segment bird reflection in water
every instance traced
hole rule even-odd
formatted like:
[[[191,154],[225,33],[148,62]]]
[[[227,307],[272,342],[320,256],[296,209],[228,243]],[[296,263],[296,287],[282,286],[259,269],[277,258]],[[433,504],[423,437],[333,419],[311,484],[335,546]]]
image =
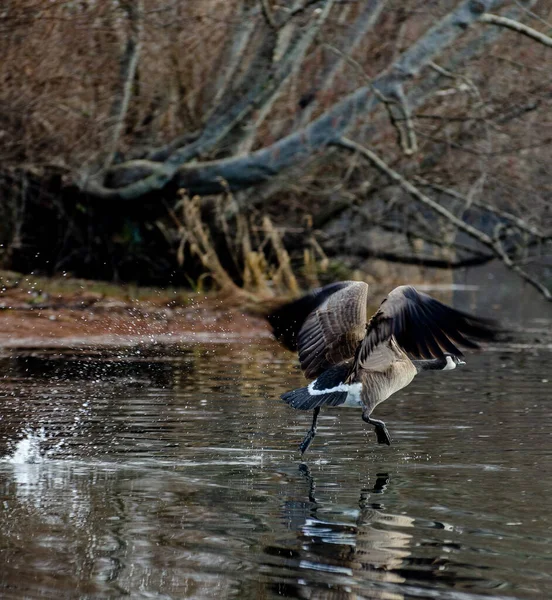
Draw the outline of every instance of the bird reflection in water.
[[[317,499],[316,482],[308,466],[301,463],[298,471],[308,484],[308,501],[286,500],[283,504],[283,510],[289,529],[297,531],[301,549],[265,548],[265,553],[287,558],[288,569],[293,564],[297,578],[295,582],[283,581],[275,584],[278,594],[288,597],[328,600],[360,598],[378,600],[403,600],[412,585],[419,586],[431,579],[454,580],[454,571],[449,571],[439,552],[431,552],[431,556],[414,556],[415,519],[404,515],[396,515],[385,512],[384,497],[390,486],[389,473],[377,473],[374,484],[361,488],[358,507],[354,509],[328,503],[324,504]],[[330,505],[336,506],[330,511]]]
[[[342,576],[342,581],[335,586],[317,585],[315,590],[311,589],[305,597],[327,599],[348,598],[355,597],[353,577],[360,577],[360,572],[370,572],[368,579],[371,583],[382,582],[404,583],[404,578],[395,572],[401,568],[404,558],[410,555],[409,547],[412,536],[396,529],[412,527],[413,520],[405,516],[392,515],[384,512],[383,497],[391,479],[387,473],[378,473],[372,486],[361,489],[358,507],[352,514],[356,514],[355,521],[339,520],[339,513],[333,519],[331,514],[317,514],[320,506],[316,498],[316,483],[307,464],[301,464],[299,470],[309,484],[309,500],[314,508],[298,531],[305,555],[300,562],[300,567],[310,571],[332,573]],[[384,600],[398,600],[403,595],[384,590],[372,589],[370,598]],[[392,526],[393,530],[378,527],[384,524]],[[364,598],[367,590],[363,590]]]

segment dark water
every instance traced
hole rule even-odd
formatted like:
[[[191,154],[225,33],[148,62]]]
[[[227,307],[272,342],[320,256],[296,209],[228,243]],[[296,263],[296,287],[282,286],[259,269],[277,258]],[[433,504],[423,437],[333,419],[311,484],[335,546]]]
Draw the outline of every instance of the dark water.
[[[552,598],[552,378],[550,349],[493,348],[480,355],[469,355],[466,367],[452,372],[427,374],[378,408],[377,415],[386,421],[395,444],[381,448],[354,409],[327,411],[321,415],[319,433],[303,463],[295,450],[310,423],[310,414],[295,412],[277,400],[282,392],[303,382],[292,355],[270,344],[201,345],[177,349],[130,349],[106,352],[12,351],[0,358],[2,385],[0,392],[0,598],[234,598],[377,599],[430,598],[458,600],[481,598]]]

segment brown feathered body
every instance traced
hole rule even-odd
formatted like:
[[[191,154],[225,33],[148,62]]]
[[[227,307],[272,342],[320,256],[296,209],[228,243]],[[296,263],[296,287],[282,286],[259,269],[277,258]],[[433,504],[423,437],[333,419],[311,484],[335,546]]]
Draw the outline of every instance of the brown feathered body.
[[[363,406],[369,408],[370,412],[380,403],[387,399],[392,395],[410,384],[418,372],[410,358],[398,346],[393,338],[389,343],[377,351],[375,354],[393,354],[393,360],[386,360],[384,364],[368,366],[356,372],[352,370],[349,380],[351,384],[357,383],[361,384],[360,396]]]

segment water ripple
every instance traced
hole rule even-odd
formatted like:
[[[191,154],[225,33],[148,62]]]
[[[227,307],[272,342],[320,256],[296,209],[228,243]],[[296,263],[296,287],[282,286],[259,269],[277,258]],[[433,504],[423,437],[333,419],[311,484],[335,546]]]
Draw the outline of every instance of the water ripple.
[[[0,593],[3,597],[156,598],[371,598],[383,600],[434,598],[449,600],[552,598],[552,518],[547,508],[552,492],[552,414],[549,410],[550,354],[544,350],[523,355],[503,350],[470,356],[465,371],[422,376],[405,391],[378,407],[378,415],[387,422],[394,445],[382,449],[355,411],[327,411],[321,415],[319,432],[303,463],[296,446],[310,425],[310,415],[293,411],[277,400],[282,392],[302,382],[293,357],[270,343],[253,346],[221,344],[135,352],[133,347],[94,351],[33,350],[0,358],[2,373],[0,436],[0,478],[2,493],[0,536],[3,559]]]

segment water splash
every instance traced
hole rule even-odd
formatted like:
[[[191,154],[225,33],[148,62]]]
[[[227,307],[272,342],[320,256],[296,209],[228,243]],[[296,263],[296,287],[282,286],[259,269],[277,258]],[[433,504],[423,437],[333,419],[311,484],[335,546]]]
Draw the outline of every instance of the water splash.
[[[4,458],[3,461],[14,465],[27,464],[35,464],[43,462],[44,458],[41,447],[46,440],[46,435],[44,427],[37,431],[33,430],[26,430],[24,437],[13,444],[13,451],[11,455]]]

